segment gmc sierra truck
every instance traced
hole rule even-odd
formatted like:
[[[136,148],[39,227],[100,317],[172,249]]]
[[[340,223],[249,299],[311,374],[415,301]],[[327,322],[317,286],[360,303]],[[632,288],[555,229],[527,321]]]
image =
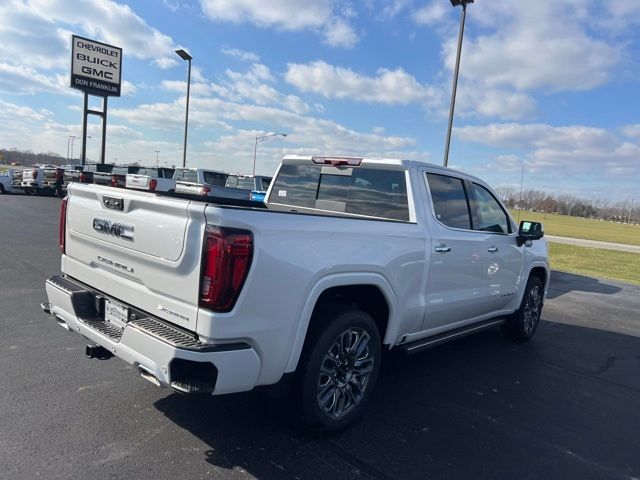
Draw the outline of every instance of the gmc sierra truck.
[[[120,189],[95,185],[71,184],[60,214],[61,274],[46,280],[48,302],[41,305],[62,327],[88,338],[87,356],[117,356],[135,367],[149,382],[184,393],[229,394],[281,382],[291,387],[291,397],[306,420],[327,431],[343,428],[356,418],[372,393],[383,357],[383,349],[397,349],[409,354],[497,325],[516,341],[528,341],[536,332],[549,281],[546,240],[540,223],[524,221],[518,226],[490,187],[480,179],[454,170],[415,161],[359,158],[287,156],[283,159],[263,203],[216,200]]]

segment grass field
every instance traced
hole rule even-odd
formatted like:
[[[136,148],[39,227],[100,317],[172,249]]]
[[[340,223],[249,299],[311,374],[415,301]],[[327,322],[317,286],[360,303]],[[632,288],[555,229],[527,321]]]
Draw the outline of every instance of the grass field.
[[[540,222],[544,223],[544,229],[546,234],[612,242],[636,245],[640,245],[640,225],[627,225],[604,221],[593,220],[570,216],[551,214],[545,214],[537,212],[522,211],[520,214],[520,220],[528,220]],[[518,210],[512,210],[513,217],[517,222],[518,216]]]
[[[550,264],[552,269],[585,275],[612,279],[640,285],[640,254],[635,253],[584,247],[554,243],[550,243]]]

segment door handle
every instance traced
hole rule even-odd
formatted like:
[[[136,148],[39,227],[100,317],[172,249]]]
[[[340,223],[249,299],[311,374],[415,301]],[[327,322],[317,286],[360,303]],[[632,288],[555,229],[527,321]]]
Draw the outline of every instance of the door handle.
[[[495,246],[490,246],[492,247],[488,248],[488,252],[493,253],[494,253],[498,252],[498,248]]]
[[[440,253],[447,253],[451,251],[451,247],[449,247],[445,245],[440,245],[442,246],[435,247],[435,252]]]

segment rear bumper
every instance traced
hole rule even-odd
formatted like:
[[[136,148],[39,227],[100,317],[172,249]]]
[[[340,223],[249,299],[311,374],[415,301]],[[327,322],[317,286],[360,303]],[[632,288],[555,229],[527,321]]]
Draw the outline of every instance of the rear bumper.
[[[104,296],[95,290],[68,277],[54,276],[45,281],[48,300],[48,310],[60,325],[100,345],[116,356],[138,369],[143,377],[160,386],[169,387],[185,393],[205,392],[216,395],[250,390],[256,385],[261,367],[259,358],[255,350],[245,343],[221,344],[202,344],[189,332],[182,330],[163,320],[144,314],[131,307],[132,314],[130,320],[122,330],[103,321],[100,306]]]

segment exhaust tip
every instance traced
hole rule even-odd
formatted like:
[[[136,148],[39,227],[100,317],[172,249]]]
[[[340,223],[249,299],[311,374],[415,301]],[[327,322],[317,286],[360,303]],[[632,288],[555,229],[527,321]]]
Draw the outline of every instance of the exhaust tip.
[[[65,330],[70,331],[70,328],[66,322],[60,317],[56,316],[55,318],[58,325],[65,329]]]
[[[138,367],[141,377],[155,385],[159,387],[161,386],[161,384],[159,380],[153,371],[146,367],[140,364],[139,363]]]

